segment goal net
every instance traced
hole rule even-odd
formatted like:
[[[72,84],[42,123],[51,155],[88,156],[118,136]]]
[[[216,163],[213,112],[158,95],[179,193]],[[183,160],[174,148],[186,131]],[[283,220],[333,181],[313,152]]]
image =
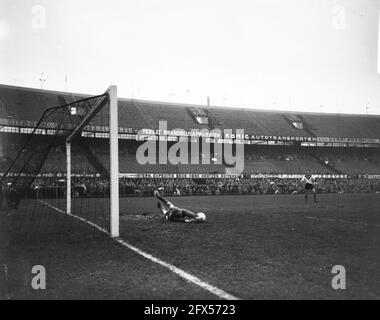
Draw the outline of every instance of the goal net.
[[[118,125],[117,88],[112,86],[103,94],[73,101],[62,105],[46,109],[36,126],[30,129],[28,134],[10,134],[3,138],[3,142],[14,147],[15,151],[8,168],[1,177],[1,198],[2,216],[7,218],[7,229],[11,237],[28,241],[34,240],[69,239],[75,240],[80,235],[92,236],[98,233],[119,237],[118,144]]]

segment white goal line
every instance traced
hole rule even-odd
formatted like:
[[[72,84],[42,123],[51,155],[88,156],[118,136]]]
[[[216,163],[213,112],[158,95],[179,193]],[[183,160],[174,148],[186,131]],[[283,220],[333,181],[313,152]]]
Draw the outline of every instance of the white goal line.
[[[116,238],[112,237],[106,229],[102,228],[96,224],[83,218],[78,216],[71,213],[68,213],[42,200],[38,200],[42,203],[60,213],[68,215],[85,223],[108,235],[113,240],[125,247],[133,251],[147,259],[164,267],[176,274],[182,278],[196,285],[209,292],[222,299],[231,300],[240,300],[239,298],[228,293],[223,290],[216,287],[187,272],[173,265],[155,257],[132,245],[125,241],[120,238]]]

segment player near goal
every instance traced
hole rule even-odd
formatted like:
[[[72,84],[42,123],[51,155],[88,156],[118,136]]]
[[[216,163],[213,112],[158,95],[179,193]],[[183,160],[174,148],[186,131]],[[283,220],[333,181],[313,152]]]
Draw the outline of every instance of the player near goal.
[[[21,201],[21,194],[11,182],[10,182],[5,183],[7,184],[3,183],[0,186],[0,209],[4,208],[10,210],[14,209],[18,209],[19,206]],[[5,202],[6,206],[5,207],[3,202]]]
[[[311,176],[310,170],[307,170],[307,171],[304,177],[302,177],[301,182],[305,183],[304,187],[305,189],[305,202],[307,202],[309,192],[312,192],[313,194],[314,202],[316,203],[318,202],[316,196],[316,190],[314,186],[315,178],[312,174]]]
[[[192,211],[174,206],[171,202],[164,198],[160,195],[159,191],[155,190],[154,194],[161,202],[158,202],[157,205],[164,217],[167,221],[178,222],[205,222],[206,218],[205,214],[201,212],[197,213],[192,212]],[[161,201],[162,202],[168,209],[163,208]]]

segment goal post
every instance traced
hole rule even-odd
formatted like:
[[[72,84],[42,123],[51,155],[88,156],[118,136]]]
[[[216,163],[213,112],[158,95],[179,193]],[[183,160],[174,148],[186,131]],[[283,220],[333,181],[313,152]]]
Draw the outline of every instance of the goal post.
[[[114,85],[109,87],[106,93],[105,98],[98,101],[91,108],[88,113],[84,116],[82,120],[72,131],[66,139],[66,213],[70,215],[73,214],[72,205],[72,142],[76,137],[81,135],[81,133],[86,127],[99,113],[106,105],[108,108],[108,127],[109,149],[109,164],[106,166],[109,167],[109,185],[110,189],[109,196],[110,203],[109,214],[109,232],[112,237],[119,237],[119,163],[118,140],[118,114],[117,91],[117,86]]]
[[[5,172],[0,178],[1,187],[6,191],[9,200],[5,209],[13,212],[11,221],[14,234],[25,240],[28,236],[42,241],[54,239],[66,239],[83,241],[86,237],[93,238],[102,237],[94,228],[113,237],[119,237],[119,180],[118,119],[117,86],[110,86],[105,92],[99,95],[85,97],[65,96],[63,104],[46,108],[33,128],[24,132],[10,136],[8,143],[15,147],[17,153]]]
[[[118,114],[117,91],[117,86],[111,86],[108,90],[109,102],[109,125],[110,139],[109,137],[110,145],[110,233],[112,237],[119,237],[119,163],[118,140]]]

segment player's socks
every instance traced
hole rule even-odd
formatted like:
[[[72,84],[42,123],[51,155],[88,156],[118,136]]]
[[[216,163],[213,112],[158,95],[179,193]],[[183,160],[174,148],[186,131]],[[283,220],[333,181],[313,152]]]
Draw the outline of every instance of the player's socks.
[[[156,197],[160,200],[166,204],[164,205],[168,205],[168,200],[167,200],[164,198],[157,192],[156,194],[155,192]]]
[[[166,214],[166,210],[163,209],[161,203],[159,202],[158,201],[157,206],[160,210],[163,215],[165,215]]]

